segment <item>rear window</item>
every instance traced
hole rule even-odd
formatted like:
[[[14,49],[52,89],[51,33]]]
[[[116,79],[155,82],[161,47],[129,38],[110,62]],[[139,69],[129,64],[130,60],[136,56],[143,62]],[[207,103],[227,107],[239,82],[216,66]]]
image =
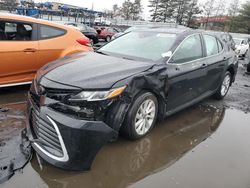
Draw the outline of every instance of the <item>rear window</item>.
[[[61,36],[65,34],[66,32],[65,30],[49,26],[41,25],[40,26],[40,38],[43,39],[53,38]]]

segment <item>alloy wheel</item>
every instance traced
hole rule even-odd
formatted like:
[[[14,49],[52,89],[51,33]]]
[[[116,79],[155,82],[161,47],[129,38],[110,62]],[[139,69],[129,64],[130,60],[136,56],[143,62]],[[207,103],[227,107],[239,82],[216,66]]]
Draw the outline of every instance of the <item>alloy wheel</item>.
[[[223,81],[221,88],[221,95],[224,96],[226,95],[229,89],[230,85],[231,79],[230,75],[226,75]]]
[[[156,105],[154,101],[150,99],[147,99],[141,104],[136,114],[135,119],[135,130],[138,135],[143,135],[147,133],[150,129],[154,121],[156,114]]]

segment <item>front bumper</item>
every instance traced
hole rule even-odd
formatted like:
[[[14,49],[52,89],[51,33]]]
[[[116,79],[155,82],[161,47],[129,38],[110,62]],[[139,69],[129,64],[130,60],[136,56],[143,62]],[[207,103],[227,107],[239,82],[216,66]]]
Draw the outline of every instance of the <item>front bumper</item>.
[[[29,94],[28,106],[27,127],[29,138],[35,151],[37,152],[39,156],[49,163],[56,166],[64,169],[85,171],[90,169],[93,161],[97,153],[103,145],[117,137],[119,134],[103,122],[99,121],[89,121],[76,119],[61,113],[59,113],[52,109],[46,106],[40,106],[39,109]]]

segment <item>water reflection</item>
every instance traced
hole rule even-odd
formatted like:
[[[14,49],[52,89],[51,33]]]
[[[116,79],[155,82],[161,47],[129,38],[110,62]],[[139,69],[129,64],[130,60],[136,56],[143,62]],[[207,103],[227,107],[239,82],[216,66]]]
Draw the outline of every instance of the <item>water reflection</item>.
[[[127,141],[122,139],[117,142],[105,146],[98,154],[90,172],[84,173],[70,172],[57,169],[47,164],[40,166],[35,158],[32,162],[33,168],[37,171],[48,186],[53,188],[60,187],[68,188],[89,187],[104,188],[108,187],[111,188],[126,187],[142,179],[151,174],[162,170],[168,167],[174,163],[189,151],[193,149],[197,145],[209,137],[219,126],[224,116],[225,110],[211,107],[198,106],[187,110],[169,118],[165,121],[158,124],[148,136],[138,141],[134,142]]]

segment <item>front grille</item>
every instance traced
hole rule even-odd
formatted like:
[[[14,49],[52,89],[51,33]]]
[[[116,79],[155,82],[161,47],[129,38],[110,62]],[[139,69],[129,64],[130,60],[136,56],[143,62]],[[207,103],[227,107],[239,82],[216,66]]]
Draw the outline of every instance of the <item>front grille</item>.
[[[60,157],[63,156],[63,152],[62,147],[60,143],[58,135],[54,127],[50,124],[45,121],[39,117],[39,111],[33,109],[31,113],[31,119],[32,131],[34,135],[35,138],[39,144],[40,145],[46,150],[52,154]]]

